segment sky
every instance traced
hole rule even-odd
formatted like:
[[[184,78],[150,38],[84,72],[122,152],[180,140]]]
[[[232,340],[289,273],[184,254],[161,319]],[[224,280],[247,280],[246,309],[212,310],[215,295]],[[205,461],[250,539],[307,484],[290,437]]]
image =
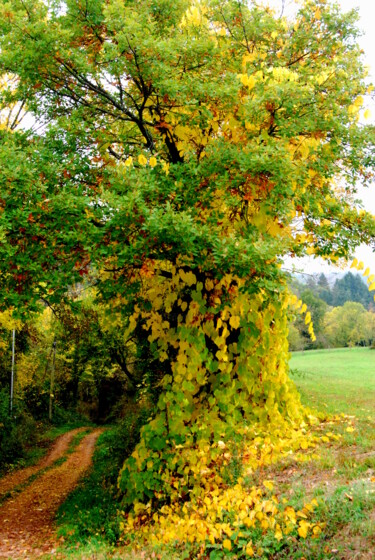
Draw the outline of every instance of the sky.
[[[374,30],[375,12],[375,0],[335,0],[341,6],[343,11],[348,11],[358,7],[360,17],[359,26],[363,33],[363,37],[360,37],[359,42],[364,52],[364,56],[365,64],[369,66],[369,79],[375,86],[375,34]],[[320,259],[307,258],[305,259],[288,259],[287,264],[288,268],[294,264],[298,269],[308,273],[325,272],[341,272],[349,269],[350,263],[347,268],[339,270],[335,267],[328,266],[325,262]],[[355,257],[364,262],[366,267],[370,267],[371,271],[375,274],[375,253],[370,247],[360,246],[355,253]],[[365,189],[359,189],[359,194],[358,198],[362,199],[365,209],[375,214],[375,182],[373,188]],[[368,98],[366,108],[370,108],[372,115],[370,122],[375,123],[375,99],[369,100]],[[292,10],[294,4],[293,0],[285,0],[285,7],[286,11]],[[282,0],[268,0],[268,4],[277,7],[282,6]]]

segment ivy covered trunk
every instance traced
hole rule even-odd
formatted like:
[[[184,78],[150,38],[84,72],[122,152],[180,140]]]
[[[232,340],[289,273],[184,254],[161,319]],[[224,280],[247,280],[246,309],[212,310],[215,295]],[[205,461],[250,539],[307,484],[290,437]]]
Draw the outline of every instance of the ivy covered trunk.
[[[302,421],[303,411],[296,391],[288,376],[287,315],[288,297],[285,291],[280,293],[280,299],[271,301],[261,293],[250,296],[241,290],[244,282],[228,274],[218,281],[207,275],[169,266],[169,270],[153,270],[144,293],[143,308],[137,307],[129,322],[134,325],[141,321],[153,353],[166,372],[160,383],[162,388],[155,417],[142,429],[141,440],[131,457],[125,463],[119,479],[120,488],[125,491],[127,502],[174,499],[188,496],[192,491],[196,496],[221,483],[226,464],[222,448],[248,426],[253,430],[256,426],[266,428],[277,437]]]

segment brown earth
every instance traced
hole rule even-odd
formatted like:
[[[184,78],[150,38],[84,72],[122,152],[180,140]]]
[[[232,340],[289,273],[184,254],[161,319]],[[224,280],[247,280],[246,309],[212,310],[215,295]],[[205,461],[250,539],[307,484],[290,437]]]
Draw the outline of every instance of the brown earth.
[[[63,464],[51,468],[35,480],[19,494],[6,500],[0,508],[0,558],[7,558],[12,560],[37,558],[47,553],[53,554],[58,543],[54,530],[54,517],[58,508],[72,490],[91,464],[96,440],[102,430],[96,429],[82,439],[76,450],[69,455]],[[64,454],[77,431],[76,429],[60,437],[44,461],[40,462],[37,469],[32,474],[50,465]],[[26,480],[30,475],[21,474],[30,469],[23,469],[19,474],[19,478],[14,474],[13,481],[17,485]],[[11,490],[15,486],[9,486],[10,482],[5,481],[4,486]]]

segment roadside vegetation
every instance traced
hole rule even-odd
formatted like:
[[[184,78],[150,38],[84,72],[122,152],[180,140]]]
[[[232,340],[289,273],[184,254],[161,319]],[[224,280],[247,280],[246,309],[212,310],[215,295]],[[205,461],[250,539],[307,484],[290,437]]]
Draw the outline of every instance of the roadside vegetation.
[[[315,433],[322,435],[318,444],[296,454],[290,454],[244,478],[243,488],[248,493],[264,480],[269,481],[273,491],[265,489],[281,503],[286,502],[297,514],[297,520],[305,520],[305,514],[317,529],[304,538],[295,533],[281,543],[263,531],[254,532],[249,529],[249,535],[256,544],[253,555],[259,558],[324,560],[362,558],[370,560],[375,541],[375,382],[373,374],[375,363],[375,352],[367,348],[340,349],[297,352],[291,358],[292,377],[302,395],[303,404],[328,416]],[[121,530],[124,520],[121,500],[116,483],[116,466],[121,463],[121,451],[128,442],[129,427],[123,429],[111,428],[100,437],[94,457],[94,469],[61,508],[58,519],[59,533],[64,539],[62,549],[64,557],[71,559],[84,559],[95,553],[97,559],[114,558],[163,558],[251,558],[251,553],[243,556],[234,550],[221,551],[213,548],[199,554],[200,549],[186,541],[185,545],[143,544],[139,545]],[[232,459],[228,473],[232,477],[232,484],[243,474],[246,449],[239,446],[240,454]],[[237,535],[232,535],[229,540],[234,545]],[[109,459],[114,470],[108,471]]]

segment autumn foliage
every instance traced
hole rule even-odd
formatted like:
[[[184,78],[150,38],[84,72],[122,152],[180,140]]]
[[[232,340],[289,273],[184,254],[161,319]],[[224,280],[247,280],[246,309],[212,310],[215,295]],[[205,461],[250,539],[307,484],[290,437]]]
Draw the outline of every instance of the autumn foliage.
[[[7,98],[26,99],[29,111],[43,123],[42,132],[16,133],[1,131],[0,166],[2,226],[0,241],[2,305],[22,312],[39,307],[41,300],[51,305],[69,298],[68,287],[75,281],[94,285],[97,300],[114,319],[120,314],[123,339],[135,343],[137,362],[133,367],[156,405],[132,456],[126,460],[118,481],[126,503],[144,507],[198,500],[226,488],[226,460],[219,443],[230,445],[247,425],[253,438],[266,429],[273,445],[316,421],[302,406],[288,375],[287,317],[290,308],[303,305],[289,296],[282,264],[284,256],[320,255],[332,262],[349,257],[354,246],[373,239],[375,223],[372,215],[352,204],[357,182],[369,184],[374,163],[372,129],[361,124],[366,97],[370,92],[356,39],[355,13],[343,15],[326,1],[303,2],[294,18],[278,17],[271,9],[240,1],[130,1],[70,0],[63,4],[12,0],[0,4],[0,65],[18,77],[18,91],[7,91]],[[282,534],[290,521],[288,514],[256,489],[246,516]],[[311,324],[310,314],[302,308],[307,326]]]

